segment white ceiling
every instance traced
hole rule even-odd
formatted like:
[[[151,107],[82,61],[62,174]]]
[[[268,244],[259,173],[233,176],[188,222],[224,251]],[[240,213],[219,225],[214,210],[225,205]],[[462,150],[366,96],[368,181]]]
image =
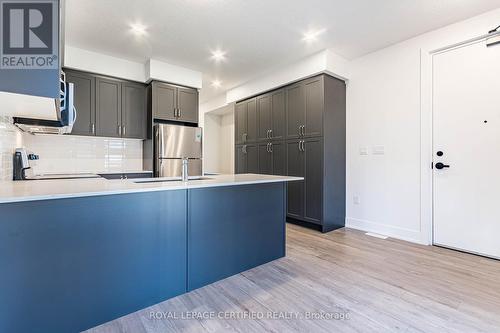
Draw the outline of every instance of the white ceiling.
[[[202,102],[253,77],[273,67],[294,61],[323,49],[330,48],[343,57],[351,59],[423,33],[499,7],[500,0],[84,0],[66,0],[66,44],[141,62],[153,58],[204,72],[204,85],[201,96]],[[303,34],[312,29],[325,29],[316,42],[308,44],[302,40]],[[227,61],[217,64],[210,58],[210,51],[219,48],[227,52]],[[138,22],[147,26],[147,35],[140,37],[130,33],[129,25]],[[222,82],[222,88],[216,89],[210,86],[210,81],[217,78]]]

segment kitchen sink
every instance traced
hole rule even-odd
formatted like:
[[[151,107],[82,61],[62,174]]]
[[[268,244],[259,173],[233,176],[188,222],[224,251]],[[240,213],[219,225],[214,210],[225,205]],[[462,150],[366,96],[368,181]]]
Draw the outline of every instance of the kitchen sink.
[[[174,178],[160,178],[156,179],[152,178],[146,179],[141,179],[135,180],[132,182],[140,184],[149,183],[153,183],[172,182],[182,182],[182,180],[179,176]],[[188,180],[188,182],[191,182],[203,180],[209,180],[214,178],[208,177],[193,177]]]

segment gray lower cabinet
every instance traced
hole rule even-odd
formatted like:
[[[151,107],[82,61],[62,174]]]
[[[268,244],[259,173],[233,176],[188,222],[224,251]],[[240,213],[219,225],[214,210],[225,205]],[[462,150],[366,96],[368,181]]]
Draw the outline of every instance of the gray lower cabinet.
[[[292,140],[287,142],[287,168],[289,176],[303,177],[306,179],[302,182],[293,182],[289,184],[288,193],[288,215],[293,218],[304,220],[312,223],[321,224],[322,220],[322,203],[323,169],[323,145],[321,137],[302,140]]]
[[[146,87],[142,84],[130,82],[124,82],[122,85],[122,113],[121,117],[122,127],[122,137],[129,138],[142,139],[146,139],[147,121],[146,96]]]
[[[318,228],[324,232],[345,226],[345,157],[346,87],[344,82],[327,75],[319,75],[236,104],[236,136],[249,132],[249,113],[252,103],[256,102],[258,123],[257,148],[257,156],[253,162],[258,164],[258,173],[303,177],[304,181],[287,183],[287,221],[301,223]],[[251,161],[251,154],[244,154],[242,148],[236,148],[236,170],[240,173],[250,172],[247,167]]]
[[[85,135],[109,137],[119,137],[141,139],[146,139],[147,121],[146,88],[144,84],[102,76],[84,72],[65,69],[67,81],[74,84],[74,95],[77,117],[71,135]]]
[[[259,174],[280,175],[286,175],[286,159],[285,142],[280,142],[270,141],[272,142],[263,143],[259,144],[258,149],[258,154]]]
[[[154,119],[173,121],[194,123],[198,123],[198,112],[199,108],[198,95],[198,91],[195,89],[177,86],[161,82],[154,81],[152,84],[152,113]]]
[[[258,125],[257,104],[257,100],[255,98],[236,104],[235,111],[235,143],[239,144],[256,143],[258,136]]]
[[[302,140],[291,140],[286,143],[287,167],[287,173],[289,176],[300,177],[305,177],[305,155],[302,151]],[[287,183],[287,216],[298,219],[301,219],[304,215],[304,181]]]
[[[77,111],[77,117],[72,130],[72,134],[77,135],[88,135],[92,136],[95,135],[95,124],[96,120],[95,107],[95,76],[87,73],[74,71],[66,71],[66,80],[74,84],[74,104]]]
[[[96,77],[96,134],[99,136],[118,137],[122,136],[121,117],[122,97],[121,99],[122,92],[121,87],[122,81],[114,79],[101,77]]]
[[[235,174],[249,173],[253,173],[258,174],[259,172],[259,158],[258,145],[240,145],[236,146],[235,157]]]

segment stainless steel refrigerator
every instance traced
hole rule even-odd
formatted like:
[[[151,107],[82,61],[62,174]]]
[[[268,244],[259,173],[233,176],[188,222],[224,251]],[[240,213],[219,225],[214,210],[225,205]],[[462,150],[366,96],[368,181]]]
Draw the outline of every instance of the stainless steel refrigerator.
[[[166,124],[156,124],[154,127],[154,169],[155,177],[182,177],[182,158],[188,158],[188,170],[189,178],[201,177],[203,175],[202,166],[202,128],[196,127],[190,127]]]

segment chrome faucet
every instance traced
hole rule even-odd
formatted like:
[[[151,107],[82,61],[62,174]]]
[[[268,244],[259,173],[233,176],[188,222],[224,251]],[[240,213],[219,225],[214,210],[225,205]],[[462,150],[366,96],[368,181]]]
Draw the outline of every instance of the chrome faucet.
[[[183,158],[182,161],[182,180],[183,182],[187,182],[189,177],[188,174],[188,165],[189,161],[188,158]]]

